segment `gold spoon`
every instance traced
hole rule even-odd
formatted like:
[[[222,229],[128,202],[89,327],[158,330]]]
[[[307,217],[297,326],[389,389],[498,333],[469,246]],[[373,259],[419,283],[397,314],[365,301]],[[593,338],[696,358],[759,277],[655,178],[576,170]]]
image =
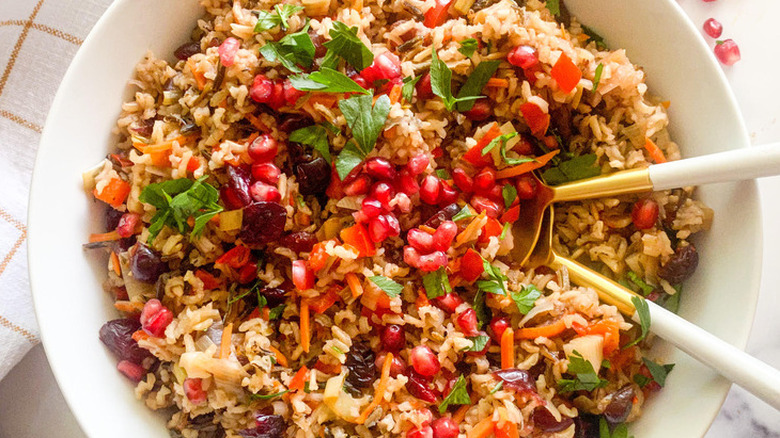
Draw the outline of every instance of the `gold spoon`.
[[[655,334],[731,381],[741,386],[780,411],[780,371],[777,370],[666,309],[648,300],[643,300],[647,305],[648,319],[651,324],[650,329]],[[637,299],[638,295],[617,283],[593,271],[579,263],[557,254],[552,247],[553,231],[553,207],[551,206],[544,212],[540,226],[541,237],[530,255],[526,267],[531,268],[545,265],[557,271],[565,267],[572,283],[594,289],[602,302],[616,306],[620,312],[637,322],[641,322],[631,297]]]

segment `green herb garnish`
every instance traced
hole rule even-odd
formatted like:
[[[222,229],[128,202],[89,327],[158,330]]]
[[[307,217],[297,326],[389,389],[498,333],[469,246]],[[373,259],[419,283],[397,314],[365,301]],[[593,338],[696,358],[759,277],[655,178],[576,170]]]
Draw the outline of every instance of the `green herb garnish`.
[[[269,310],[269,320],[274,320],[279,319],[282,315],[284,311],[286,306],[285,304],[281,304]]]
[[[302,30],[295,33],[286,35],[277,42],[268,42],[260,48],[260,54],[269,61],[281,63],[284,67],[293,72],[298,73],[302,71],[301,67],[308,68],[312,66],[315,52],[315,48],[308,33],[308,25]]]
[[[643,298],[632,296],[631,301],[635,306],[637,315],[638,315],[640,322],[641,335],[636,339],[624,347],[624,349],[637,344],[647,336],[651,323],[651,317],[649,311],[649,307],[646,300]]]
[[[450,174],[447,170],[446,168],[439,168],[435,170],[435,173],[437,177],[443,180],[447,180],[451,179],[451,175]]]
[[[443,400],[439,407],[439,412],[444,413],[447,409],[449,405],[463,405],[470,404],[471,400],[467,388],[467,384],[465,378],[461,374],[448,395]]]
[[[332,22],[332,27],[329,32],[331,39],[323,44],[330,52],[340,57],[357,70],[361,71],[372,64],[374,56],[370,49],[357,37],[358,28],[354,26],[350,28],[345,24],[338,21]]]
[[[348,125],[351,129],[354,141],[347,144],[339,155],[336,161],[336,166],[339,177],[343,180],[373,149],[380,133],[384,127],[390,110],[390,98],[386,95],[381,95],[373,105],[373,95],[361,95],[340,101],[339,106],[346,119]]]
[[[403,288],[403,286],[389,278],[384,276],[379,275],[377,276],[373,276],[369,278],[375,285],[386,293],[389,297],[393,298],[399,296]]]
[[[405,77],[403,80],[402,92],[402,96],[407,102],[411,102],[413,97],[413,93],[415,88],[415,86],[422,76],[418,76],[413,79],[410,77]]]
[[[499,241],[504,240],[508,232],[511,227],[512,223],[510,222],[505,222],[503,226],[502,231],[499,237]]]
[[[461,220],[464,219],[470,218],[475,216],[475,215],[471,210],[471,208],[467,205],[465,205],[460,211],[453,216],[452,220],[456,222]]]
[[[486,296],[484,290],[478,290],[475,295],[474,299],[473,306],[477,315],[478,323],[478,327],[481,329],[484,325],[489,323],[492,318],[492,313],[490,309],[486,303]]]
[[[508,278],[498,269],[491,264],[486,259],[482,258],[484,270],[490,280],[481,280],[477,282],[477,289],[499,295],[505,295],[508,293],[504,281]]]
[[[582,25],[581,27],[583,31],[589,38],[589,39],[594,41],[598,50],[603,50],[607,49],[604,39],[600,35],[590,28],[586,26]]]
[[[429,298],[435,298],[453,292],[446,272],[444,268],[441,267],[436,271],[428,273],[423,276],[423,284],[426,291],[426,296]]]
[[[595,70],[593,84],[593,91],[594,93],[597,89],[600,82],[601,76],[603,71],[603,67],[604,67],[602,63],[599,63],[596,68]]]
[[[582,390],[588,391],[592,391],[597,388],[605,387],[608,382],[600,378],[589,361],[584,359],[580,353],[575,350],[569,358],[569,364],[566,374],[573,375],[574,379],[562,379],[558,380],[559,392],[564,393]]]
[[[317,151],[331,164],[332,158],[330,152],[328,137],[326,128],[321,125],[313,125],[307,127],[301,128],[291,133],[289,139],[289,141],[311,146]]]
[[[254,28],[254,32],[257,33],[264,32],[280,25],[285,32],[288,28],[287,20],[301,10],[305,9],[301,6],[289,4],[278,4],[274,6],[274,12],[262,11],[258,11],[258,20]]]
[[[456,100],[456,109],[461,112],[467,111],[472,109],[475,100],[481,96],[482,90],[498,68],[500,61],[496,60],[484,61],[477,65],[473,71],[468,77],[466,81],[459,90]]]
[[[152,242],[165,225],[175,228],[181,233],[191,231],[191,237],[200,234],[206,225],[214,216],[223,211],[223,207],[218,204],[220,198],[218,190],[205,181],[209,176],[204,176],[196,181],[185,178],[150,184],[144,188],[139,197],[140,202],[152,205],[157,208],[157,212],[151,220],[148,242]],[[194,225],[191,229],[187,221],[190,217],[194,218]]]
[[[517,306],[519,312],[525,315],[533,308],[537,299],[541,296],[541,292],[533,285],[525,285],[521,291],[514,291],[509,294]]]
[[[508,209],[514,202],[517,198],[518,194],[517,195],[517,190],[513,184],[505,184],[502,189],[502,195],[504,200],[505,208]]]
[[[611,433],[609,424],[603,416],[599,418],[599,438],[633,438],[633,436],[629,437],[628,433],[628,429],[625,423],[621,423],[615,426]]]
[[[601,171],[600,167],[594,165],[598,157],[594,154],[587,154],[578,156],[566,161],[562,161],[556,166],[550,168],[543,172],[542,177],[549,185],[557,185],[562,183],[569,182],[601,175]]]
[[[645,296],[652,292],[653,292],[654,288],[642,280],[639,275],[632,271],[629,271],[627,274],[628,279],[634,284],[640,288],[641,294]]]
[[[462,98],[455,98],[452,93],[451,86],[452,72],[443,60],[442,62],[438,57],[435,49],[433,48],[431,65],[430,69],[431,83],[432,90],[434,94],[440,97],[443,101],[447,110],[452,111],[456,103],[460,102],[477,100],[478,96],[470,96]],[[481,89],[477,92],[482,92]]]
[[[327,67],[323,67],[318,71],[307,74],[294,75],[290,77],[291,84],[295,88],[302,91],[315,91],[329,93],[352,93],[371,94],[371,92],[365,89],[343,73]]]
[[[467,339],[471,340],[474,344],[466,351],[479,352],[483,351],[489,340],[489,336],[479,335],[478,336],[468,337]]]
[[[458,51],[465,56],[470,58],[475,52],[479,48],[479,44],[477,40],[473,38],[469,38],[460,42],[460,47]]]
[[[545,5],[552,15],[556,17],[560,16],[560,5],[559,0],[547,0],[546,4]]]
[[[490,395],[494,394],[503,388],[504,381],[500,381],[499,382],[489,393]]]
[[[289,392],[290,392],[290,390],[286,390],[277,393],[271,394],[250,394],[250,401],[263,400],[267,400],[275,398],[283,395]]]
[[[675,364],[659,364],[643,357],[643,362],[648,369],[651,375],[653,380],[659,384],[662,388],[665,384],[668,373],[674,368]]]

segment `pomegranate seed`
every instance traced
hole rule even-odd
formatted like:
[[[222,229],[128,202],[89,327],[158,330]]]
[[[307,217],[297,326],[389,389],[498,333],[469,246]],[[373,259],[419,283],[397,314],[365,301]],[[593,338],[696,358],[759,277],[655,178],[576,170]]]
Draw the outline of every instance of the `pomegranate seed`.
[[[427,204],[436,205],[438,202],[440,190],[441,183],[438,177],[432,174],[425,177],[422,182],[420,186],[420,199]]]
[[[496,342],[500,342],[501,337],[505,330],[510,327],[510,323],[508,319],[504,317],[494,317],[491,321],[489,325],[490,331],[492,332],[493,338]]]
[[[445,251],[450,248],[453,240],[457,234],[458,228],[454,221],[447,220],[440,225],[432,237],[432,248],[439,251]]]
[[[433,438],[457,438],[459,434],[459,427],[452,418],[448,417],[442,417],[435,420],[431,423],[431,427],[433,431]]]
[[[487,193],[483,193],[484,196],[500,205],[504,205],[503,187],[499,185],[494,185]]]
[[[492,109],[487,99],[483,98],[476,101],[471,109],[462,113],[470,120],[475,121],[482,121],[487,119],[492,113]]]
[[[348,196],[354,196],[365,195],[369,191],[371,180],[367,175],[361,174],[352,181],[343,187],[343,192]]]
[[[372,64],[368,67],[362,70],[360,76],[370,84],[377,80],[381,80],[385,79],[390,80],[401,77],[400,60],[397,55],[388,51],[376,56]]]
[[[362,202],[362,206],[361,211],[366,218],[371,219],[383,214],[385,210],[381,202],[375,199],[370,197],[366,197]]]
[[[536,50],[532,47],[527,45],[520,45],[513,49],[507,56],[508,62],[513,65],[525,69],[531,68],[537,65],[539,61]]]
[[[273,93],[274,83],[265,76],[263,75],[258,75],[254,77],[253,83],[250,89],[250,96],[252,100],[258,103],[265,103],[269,102]]]
[[[269,101],[265,103],[273,109],[277,110],[282,107],[285,103],[285,95],[283,82],[279,81],[276,81]]]
[[[458,307],[465,301],[456,293],[452,292],[441,296],[437,297],[432,300],[433,304],[441,309],[446,311],[450,313],[454,313]]]
[[[512,149],[514,151],[521,155],[533,155],[534,151],[534,145],[524,136],[520,136],[520,141],[518,141]],[[557,149],[557,141],[555,141],[555,146]]]
[[[396,352],[404,348],[405,344],[405,332],[402,326],[395,324],[390,324],[382,330],[380,339],[381,339],[382,346],[385,351]]]
[[[442,206],[446,206],[451,204],[457,201],[458,197],[458,192],[453,188],[449,182],[445,181],[441,181],[439,197],[438,201],[438,205]]]
[[[489,337],[486,332],[482,331],[475,332],[477,336],[484,336],[488,338],[488,339],[483,349],[479,351],[467,351],[466,354],[474,357],[483,356],[488,353],[487,352],[491,344],[491,341]]]
[[[294,88],[290,80],[286,79],[283,83],[283,91],[284,99],[285,103],[289,106],[295,106],[295,105],[299,99],[306,95],[306,92]]]
[[[380,243],[387,239],[389,235],[389,224],[387,223],[387,219],[385,215],[380,215],[370,220],[369,224],[368,229],[369,236],[372,241],[376,243]]]
[[[364,164],[364,171],[370,176],[378,180],[393,180],[396,176],[396,171],[394,166],[386,159],[379,157],[374,157],[367,160]]]
[[[353,75],[349,77],[354,81],[360,86],[365,89],[369,89],[369,85],[367,81],[362,77],[358,74]]]
[[[227,67],[231,67],[234,63],[237,52],[240,47],[240,41],[233,37],[229,37],[220,44],[218,51],[221,64]]]
[[[437,374],[441,368],[439,361],[435,353],[428,347],[424,345],[419,345],[421,346],[414,347],[409,354],[409,360],[412,366],[417,373],[423,376],[431,377]]]
[[[130,237],[135,234],[136,229],[141,220],[140,214],[132,213],[126,213],[122,215],[116,228],[116,230],[120,237],[125,238]]]
[[[653,199],[643,199],[636,202],[632,210],[632,220],[635,226],[641,230],[651,229],[657,222],[659,211],[659,206]]]
[[[411,175],[416,176],[423,173],[428,166],[430,162],[430,160],[428,156],[424,154],[420,154],[414,156],[407,161],[406,167]]]
[[[516,184],[517,194],[518,198],[522,200],[529,200],[534,198],[536,194],[538,187],[538,182],[533,176],[529,175],[524,175],[519,177]]]
[[[427,425],[419,428],[410,429],[407,433],[406,438],[434,438],[432,426]]]
[[[282,198],[280,193],[276,187],[265,183],[260,181],[255,181],[250,187],[250,195],[253,200],[261,202],[273,202],[280,203]]]
[[[150,335],[156,337],[163,337],[166,328],[173,321],[173,313],[161,303],[158,299],[154,298],[147,301],[142,310],[140,317],[140,321],[144,330]]]
[[[722,64],[730,66],[734,64],[741,59],[740,51],[738,46],[731,38],[724,41],[718,41],[714,49],[715,55]]]
[[[198,405],[204,403],[207,399],[207,394],[202,388],[202,378],[186,378],[182,384],[185,394],[191,403]]]
[[[453,169],[452,174],[453,180],[456,186],[462,191],[466,193],[471,193],[473,190],[474,181],[472,177],[467,174],[463,168],[458,167],[458,168]]]
[[[394,355],[392,361],[390,371],[390,375],[393,377],[403,373],[406,366],[403,360],[398,355]],[[384,353],[380,353],[377,357],[375,361],[375,365],[378,371],[381,371],[382,368],[387,355]]]
[[[257,265],[254,263],[250,263],[246,265],[239,269],[238,276],[238,282],[241,284],[247,284],[251,282],[257,278]]]
[[[293,283],[298,290],[306,290],[314,287],[315,280],[315,276],[313,271],[305,260],[296,260],[292,262],[292,279]]]
[[[275,158],[278,152],[278,145],[276,140],[268,134],[264,134],[257,137],[249,146],[247,152],[251,159],[256,162],[270,162]]]
[[[469,308],[457,315],[456,322],[461,331],[467,335],[472,336],[476,335],[478,322],[476,311],[472,308]]]
[[[395,190],[389,183],[381,181],[375,184],[371,189],[371,195],[381,203],[385,209],[389,211],[391,209],[389,205],[391,200],[395,197]]]
[[[252,175],[256,180],[264,182],[270,184],[276,184],[278,181],[281,174],[280,170],[277,166],[272,163],[256,163],[252,165],[251,171]]]
[[[479,172],[475,175],[474,179],[474,190],[479,193],[487,193],[491,191],[496,185],[496,171],[489,167],[485,167]]]
[[[406,169],[402,169],[399,173],[395,181],[395,185],[397,190],[404,193],[408,196],[411,196],[419,192],[420,186],[413,175]]]
[[[722,35],[723,27],[721,23],[713,18],[709,18],[704,22],[703,29],[706,34],[712,38],[718,38]]]
[[[400,235],[400,224],[398,220],[394,215],[390,214],[386,214],[385,217],[387,221],[388,227],[388,235],[394,237]]]
[[[139,365],[134,363],[127,360],[121,360],[117,365],[117,369],[128,378],[134,382],[140,382],[143,378],[145,374],[144,368]]]
[[[418,99],[423,100],[434,98],[434,94],[432,90],[430,73],[426,72],[419,81],[416,85],[417,97]]]
[[[477,211],[479,213],[485,211],[488,217],[497,218],[500,212],[500,206],[495,202],[491,200],[484,197],[479,196],[475,196],[471,199],[470,203]]]
[[[447,266],[448,260],[446,254],[441,251],[435,251],[429,254],[422,255],[414,248],[410,246],[406,246],[404,249],[404,261],[411,266],[418,268],[426,272],[432,272],[437,270],[441,267]]]
[[[409,244],[414,248],[424,253],[427,253],[433,250],[433,236],[430,234],[417,228],[412,228],[407,233],[407,240]]]
[[[429,403],[435,403],[437,398],[436,394],[430,387],[430,379],[415,372],[413,367],[410,366],[406,369],[404,374],[409,378],[405,386],[405,387],[412,396]],[[425,421],[423,424],[427,424]]]

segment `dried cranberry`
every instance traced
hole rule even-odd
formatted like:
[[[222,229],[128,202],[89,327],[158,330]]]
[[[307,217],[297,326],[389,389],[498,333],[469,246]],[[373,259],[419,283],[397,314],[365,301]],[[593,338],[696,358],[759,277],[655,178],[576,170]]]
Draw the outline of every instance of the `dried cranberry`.
[[[599,423],[599,416],[581,412],[574,420],[575,426],[575,433],[574,438],[600,438]]]
[[[265,298],[269,307],[275,307],[279,305],[284,303],[286,299],[287,291],[281,288],[266,288],[259,290],[259,294]]]
[[[221,197],[226,206],[231,209],[239,209],[248,205],[252,202],[251,196],[249,192],[249,185],[250,175],[248,171],[242,167],[227,166],[227,174],[228,180],[222,187]]]
[[[199,53],[201,49],[199,40],[193,42],[189,42],[182,45],[175,49],[174,54],[175,57],[180,60],[186,60],[193,55]]]
[[[310,252],[315,244],[318,242],[317,237],[312,233],[304,231],[294,232],[285,235],[281,238],[280,243],[281,245],[291,249],[296,252]]]
[[[169,270],[167,263],[162,260],[160,255],[146,245],[139,242],[130,252],[130,267],[134,278],[139,281],[151,283],[156,282],[161,275]]]
[[[633,405],[633,400],[635,396],[634,389],[631,385],[626,385],[626,386],[615,392],[612,396],[611,400],[604,410],[604,416],[609,422],[615,424],[624,422],[630,413]]]
[[[150,352],[138,346],[137,342],[132,339],[132,334],[141,329],[141,323],[133,319],[125,318],[108,321],[102,325],[99,332],[99,338],[116,357],[121,360],[126,360],[134,363],[139,364],[146,358],[151,356]]]
[[[437,399],[436,393],[430,388],[430,381],[423,376],[415,372],[412,367],[408,367],[406,373],[408,380],[405,387],[412,396],[429,403],[435,403]]]
[[[383,349],[387,351],[394,352],[398,351],[404,348],[405,344],[405,332],[404,327],[396,324],[388,324],[381,333],[381,341]]]
[[[280,120],[279,121],[278,128],[281,132],[290,133],[298,129],[313,125],[314,123],[310,117],[298,114],[279,113]]]
[[[105,217],[105,223],[107,231],[111,231],[115,230],[118,226],[121,219],[124,213],[113,208],[109,206],[106,210]]]
[[[287,428],[284,418],[281,416],[262,413],[258,413],[256,416],[256,426],[253,428],[241,430],[237,432],[244,438],[282,438]]]
[[[535,392],[536,390],[536,386],[528,371],[514,368],[495,371],[493,375],[504,382],[504,387],[520,392],[530,391]]]
[[[287,212],[285,208],[278,203],[270,202],[255,202],[244,209],[242,226],[239,236],[244,243],[255,246],[264,244],[278,240],[284,230]]]
[[[570,418],[562,416],[561,421],[557,421],[550,411],[544,407],[537,407],[534,411],[532,417],[535,427],[545,432],[549,432],[550,433],[563,431],[572,425],[574,421]]]
[[[331,167],[324,158],[319,157],[309,162],[303,163],[295,165],[295,173],[299,186],[299,192],[303,195],[315,195],[324,193],[327,188],[330,181]]]
[[[426,221],[426,222],[423,224],[432,228],[438,228],[443,222],[451,220],[461,209],[456,202],[448,205],[440,210]]]
[[[664,265],[659,268],[658,272],[658,276],[663,279],[674,285],[679,284],[690,277],[695,271],[698,265],[699,259],[698,253],[693,245],[688,245],[684,246],[678,246],[675,252]]]
[[[375,358],[375,354],[367,344],[358,342],[353,344],[346,356],[345,366],[349,369],[349,373],[346,378],[346,381],[356,388],[369,388],[376,378],[376,369],[374,364]]]

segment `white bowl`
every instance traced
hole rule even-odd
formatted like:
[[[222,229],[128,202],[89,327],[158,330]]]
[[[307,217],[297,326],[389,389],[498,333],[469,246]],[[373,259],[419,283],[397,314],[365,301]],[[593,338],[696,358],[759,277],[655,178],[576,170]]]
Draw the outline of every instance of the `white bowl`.
[[[122,102],[132,94],[126,84],[146,50],[165,56],[187,40],[201,10],[193,0],[117,0],[104,14],[75,57],[54,100],[41,140],[33,181],[29,211],[29,265],[33,295],[44,346],[52,369],[67,402],[85,432],[92,437],[168,437],[163,418],[153,413],[134,397],[131,385],[115,368],[116,361],[98,340],[98,330],[105,321],[117,317],[110,298],[102,291],[101,282],[105,274],[105,261],[88,257],[81,248],[89,233],[101,229],[101,207],[87,199],[81,187],[80,173],[98,162],[113,146],[112,130]],[[651,92],[671,100],[671,132],[687,157],[749,146],[748,137],[734,99],[718,66],[703,39],[673,0],[566,0],[573,14],[603,35],[610,46],[626,48],[633,62],[645,67]],[[751,325],[759,287],[762,239],[759,200],[755,182],[702,186],[698,195],[716,211],[714,226],[700,241],[701,264],[695,276],[687,282],[681,305],[681,315],[723,339],[744,348]],[[716,415],[730,384],[682,353],[669,351],[669,360],[678,363],[662,391],[648,402],[643,416],[631,429],[636,438],[702,436]]]

